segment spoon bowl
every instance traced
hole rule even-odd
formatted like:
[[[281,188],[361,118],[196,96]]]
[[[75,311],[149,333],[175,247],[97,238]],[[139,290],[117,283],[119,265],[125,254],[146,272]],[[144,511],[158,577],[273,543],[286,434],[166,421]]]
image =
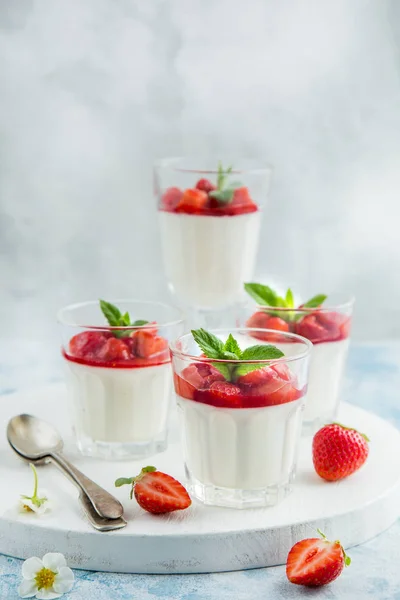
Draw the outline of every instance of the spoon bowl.
[[[52,453],[57,453],[61,451],[63,447],[63,441],[55,428],[48,423],[34,416],[26,414],[22,414],[12,418],[8,423],[7,432],[7,437],[10,444],[19,454],[28,459],[36,461],[44,458]]]

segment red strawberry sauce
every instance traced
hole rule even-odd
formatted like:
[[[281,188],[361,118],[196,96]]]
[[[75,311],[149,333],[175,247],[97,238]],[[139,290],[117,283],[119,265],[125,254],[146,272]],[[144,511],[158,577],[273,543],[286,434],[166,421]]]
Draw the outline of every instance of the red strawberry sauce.
[[[128,337],[117,338],[111,331],[84,331],[72,337],[67,350],[63,350],[63,354],[66,359],[80,364],[97,367],[116,368],[134,368],[158,365],[170,362],[170,355],[168,341],[162,337],[157,335],[157,328],[133,331]]]
[[[285,364],[277,364],[259,369],[239,377],[234,383],[226,381],[225,377],[214,367],[208,363],[200,362],[191,364],[182,371],[180,375],[174,373],[174,380],[175,390],[178,395],[189,400],[222,408],[254,408],[278,405],[297,400],[305,394],[305,389],[301,390],[297,388],[297,381]]]

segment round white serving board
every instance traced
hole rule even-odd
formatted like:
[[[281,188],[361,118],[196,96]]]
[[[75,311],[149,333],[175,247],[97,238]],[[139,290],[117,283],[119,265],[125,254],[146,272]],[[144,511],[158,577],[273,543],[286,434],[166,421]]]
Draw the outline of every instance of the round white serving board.
[[[150,515],[129,499],[129,487],[114,488],[116,477],[136,475],[144,464],[136,462],[105,462],[80,457],[73,446],[64,385],[55,385],[32,392],[0,396],[0,553],[22,558],[40,556],[50,551],[63,552],[70,567],[93,570],[135,573],[192,573],[226,571],[285,564],[288,551],[295,542],[305,537],[315,537],[317,526],[331,539],[340,539],[346,548],[364,542],[390,526],[400,515],[400,432],[377,416],[350,405],[343,405],[338,419],[365,432],[370,436],[370,456],[365,466],[352,477],[337,483],[326,483],[314,473],[311,458],[311,438],[302,439],[298,473],[293,493],[275,508],[239,510],[207,507],[195,501],[188,510],[161,516]],[[53,510],[42,517],[18,511],[17,502],[20,494],[32,494],[32,476],[28,467],[16,457],[6,441],[5,431],[8,419],[23,411],[46,419],[56,425],[66,441],[65,454],[90,477],[114,494],[123,502],[128,526],[118,532],[98,533],[86,522],[81,510],[76,489],[56,468],[50,465],[39,469],[39,486],[45,489],[53,503]],[[177,425],[173,423],[169,448],[165,452],[145,461],[185,482]]]

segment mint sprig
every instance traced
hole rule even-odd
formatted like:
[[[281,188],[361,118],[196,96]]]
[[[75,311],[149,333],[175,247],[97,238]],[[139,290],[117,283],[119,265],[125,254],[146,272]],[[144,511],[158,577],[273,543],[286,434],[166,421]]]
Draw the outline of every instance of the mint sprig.
[[[128,312],[122,314],[118,307],[110,303],[100,299],[99,302],[101,310],[107,321],[111,327],[136,327],[145,325],[149,323],[149,321],[143,320],[138,320],[131,322],[130,316]],[[130,335],[131,331],[120,331],[116,330],[113,334],[117,337],[126,337]]]
[[[200,348],[207,357],[213,359],[237,361],[241,360],[244,361],[273,360],[283,357],[284,353],[276,347],[272,345],[257,345],[251,346],[242,351],[236,339],[230,334],[225,343],[213,334],[203,329],[191,330],[194,339]],[[264,367],[265,363],[250,362],[237,364],[213,362],[212,364],[216,369],[220,371],[227,381],[236,381],[241,376]]]
[[[286,293],[285,298],[279,296],[277,292],[270,287],[259,283],[244,283],[244,290],[256,301],[258,305],[263,306],[290,309],[296,310],[296,307],[292,290],[289,288]],[[286,311],[278,311],[268,310],[267,313],[272,316],[277,316],[288,322],[294,322],[300,320],[304,314],[296,314],[290,310]],[[328,297],[323,294],[317,294],[309,300],[301,305],[301,308],[318,308]]]
[[[233,167],[231,165],[226,169],[223,168],[220,161],[218,165],[217,180],[217,189],[210,192],[209,196],[217,200],[221,204],[227,204],[231,202],[236,189],[242,187],[241,183],[236,181],[232,182],[228,185],[227,181],[232,172]]]

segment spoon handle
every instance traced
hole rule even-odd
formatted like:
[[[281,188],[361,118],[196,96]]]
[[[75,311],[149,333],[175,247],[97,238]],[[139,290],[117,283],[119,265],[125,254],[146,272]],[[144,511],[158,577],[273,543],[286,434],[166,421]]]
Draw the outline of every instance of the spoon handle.
[[[100,517],[94,509],[92,504],[85,493],[82,490],[80,493],[80,499],[82,507],[85,513],[88,520],[93,527],[99,531],[108,531],[120,529],[126,526],[127,522],[122,517],[115,519],[107,519]]]
[[[58,453],[51,453],[49,456],[54,463],[81,489],[90,501],[97,514],[102,518],[111,519],[116,519],[121,517],[123,513],[123,508],[121,504],[117,499],[86,476],[73,465],[62,455]]]

